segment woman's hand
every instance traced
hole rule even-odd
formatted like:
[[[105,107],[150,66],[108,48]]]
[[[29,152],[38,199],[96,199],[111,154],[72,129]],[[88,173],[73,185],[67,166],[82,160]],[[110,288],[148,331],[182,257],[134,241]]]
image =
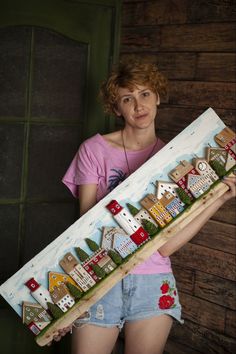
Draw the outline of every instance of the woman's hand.
[[[221,198],[223,203],[226,202],[232,198],[236,197],[236,176],[234,175],[235,176],[225,177],[224,176],[223,182],[227,185],[229,186],[229,190],[224,194],[223,194]],[[236,169],[234,173],[235,175],[236,173]]]
[[[72,331],[72,325],[67,327],[66,327],[62,329],[59,329],[57,333],[55,335],[54,333],[53,340],[57,342],[61,340],[67,333]],[[52,341],[47,344],[49,346],[51,345],[53,341]]]

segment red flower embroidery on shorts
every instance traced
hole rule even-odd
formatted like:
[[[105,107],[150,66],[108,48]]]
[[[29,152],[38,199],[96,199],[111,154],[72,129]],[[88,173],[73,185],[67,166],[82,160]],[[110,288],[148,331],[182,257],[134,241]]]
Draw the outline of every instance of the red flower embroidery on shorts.
[[[175,299],[169,295],[164,295],[160,297],[159,302],[159,308],[162,309],[167,309],[171,308],[174,304]]]
[[[163,284],[160,288],[162,292],[162,294],[166,294],[169,290],[169,285],[166,281],[166,283],[163,283]]]
[[[166,309],[173,308],[176,306],[175,303],[175,297],[177,294],[176,288],[172,286],[171,288],[170,283],[168,280],[164,280],[166,281],[163,281],[161,286],[160,289],[162,294],[164,294],[159,299],[159,300],[158,304],[160,309]]]

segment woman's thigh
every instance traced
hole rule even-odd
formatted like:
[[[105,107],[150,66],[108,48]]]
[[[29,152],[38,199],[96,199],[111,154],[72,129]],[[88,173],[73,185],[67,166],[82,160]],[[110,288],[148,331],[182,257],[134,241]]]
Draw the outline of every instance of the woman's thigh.
[[[114,346],[117,339],[120,330],[116,327],[109,327],[109,328],[93,325],[87,324],[78,328],[74,327],[72,334],[72,354],[110,354]]]
[[[125,354],[159,354],[163,353],[166,342],[170,331],[172,326],[173,320],[171,316],[167,315],[162,315],[158,316],[155,316],[151,318],[135,321],[125,323]]]

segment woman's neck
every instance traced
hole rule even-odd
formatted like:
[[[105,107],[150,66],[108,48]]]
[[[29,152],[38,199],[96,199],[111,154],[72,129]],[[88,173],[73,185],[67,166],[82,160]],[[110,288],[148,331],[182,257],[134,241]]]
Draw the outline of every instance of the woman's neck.
[[[157,138],[155,133],[155,129],[133,129],[129,127],[126,126],[123,130],[123,138],[126,150],[141,150],[155,143]]]

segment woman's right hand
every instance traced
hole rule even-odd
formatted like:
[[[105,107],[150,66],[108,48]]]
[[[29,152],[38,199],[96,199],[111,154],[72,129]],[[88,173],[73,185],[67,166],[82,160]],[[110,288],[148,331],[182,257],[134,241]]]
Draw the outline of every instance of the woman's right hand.
[[[57,342],[61,340],[63,336],[64,337],[69,331],[71,334],[72,330],[72,325],[69,326],[62,329],[59,329],[57,333],[55,335],[54,333],[53,340]],[[47,344],[49,346],[52,346],[50,345],[54,342],[52,341]]]

